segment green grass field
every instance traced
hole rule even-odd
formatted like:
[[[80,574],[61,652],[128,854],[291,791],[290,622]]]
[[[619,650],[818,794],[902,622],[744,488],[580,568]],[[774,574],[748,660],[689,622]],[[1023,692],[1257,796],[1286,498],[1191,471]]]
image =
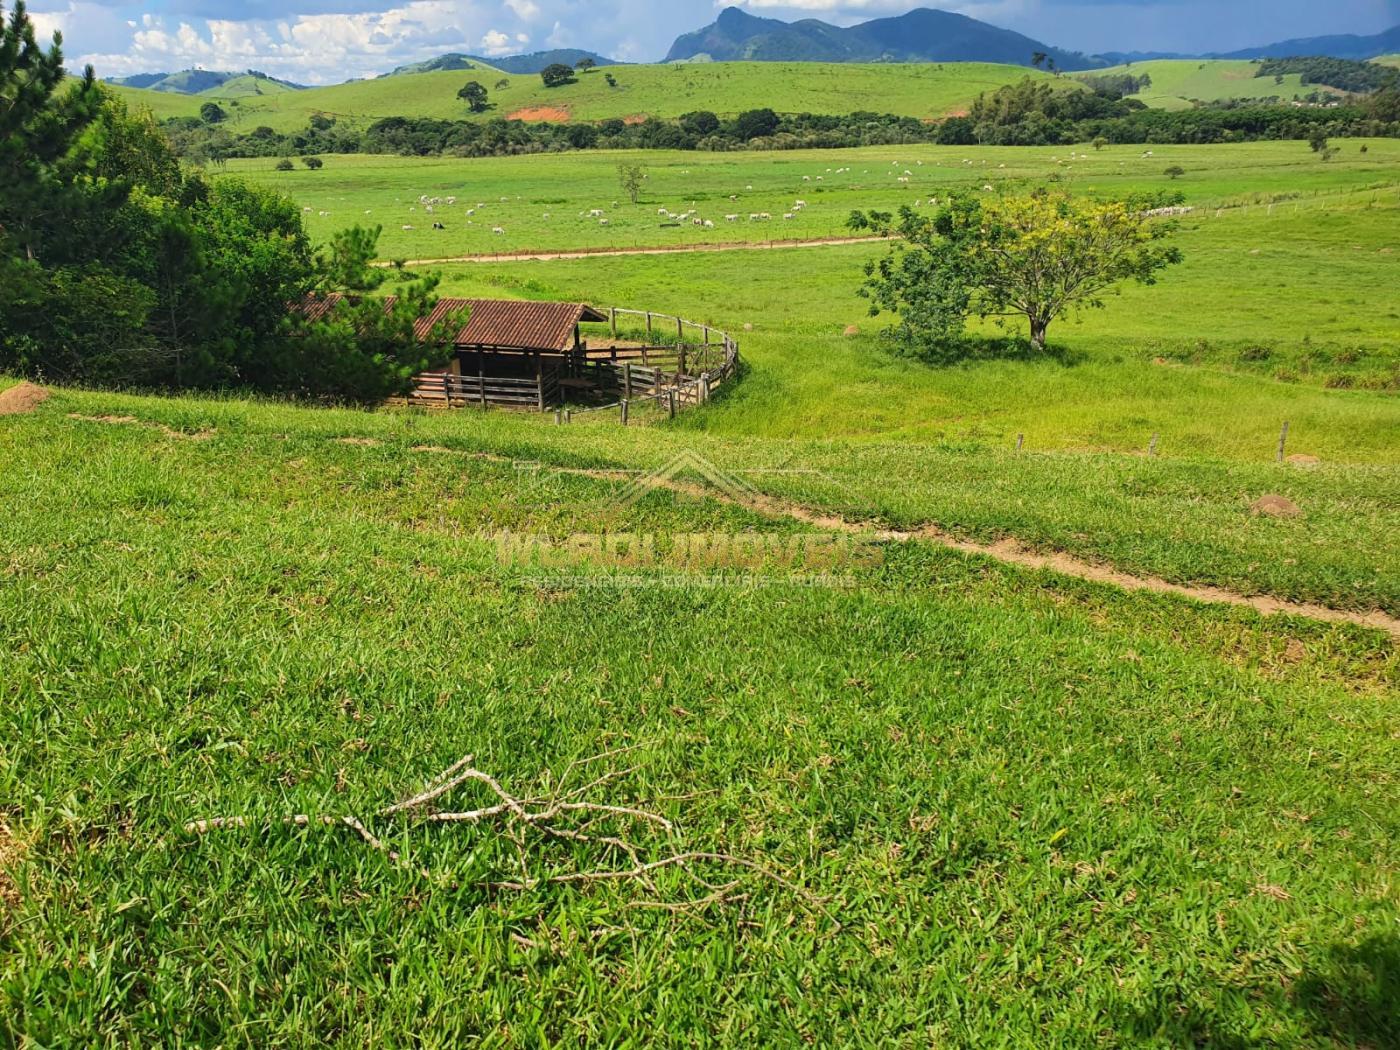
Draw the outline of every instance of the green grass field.
[[[1169,59],[1142,61],[1093,73],[1128,73],[1151,76],[1152,85],[1132,96],[1153,108],[1186,109],[1196,100],[1208,102],[1229,99],[1258,99],[1278,97],[1286,101],[1318,91],[1329,92],[1334,90],[1320,85],[1301,85],[1301,74],[1286,74],[1279,81],[1272,77],[1255,77],[1256,64],[1247,60]]]
[[[595,412],[563,428],[534,413],[327,409],[268,402],[60,389],[34,412],[0,424],[0,1045],[731,1045],[1384,1047],[1399,1041],[1400,645],[1385,632],[1138,592],[906,541],[818,586],[775,563],[717,574],[671,562],[631,570],[588,559],[562,572],[500,558],[495,534],[674,534],[801,540],[818,527],[701,495],[625,497],[632,477],[691,453],[760,492],[877,527],[925,525],[1184,583],[1400,616],[1400,195],[1392,174],[1400,143],[1374,139],[1323,164],[1301,143],[1115,150],[874,150],[819,154],[653,155],[644,205],[615,209],[615,155],[455,161],[332,157],[322,172],[238,169],[296,196],[317,236],[353,221],[384,222],[386,256],[474,251],[456,218],[440,240],[398,230],[420,192],[478,204],[516,250],[762,237],[757,230],[657,229],[658,207],[749,212],[809,200],[789,236],[835,233],[851,207],[886,207],[971,185],[1024,190],[1055,175],[1075,193],[1165,187],[1164,166],[1184,166],[1183,266],[1051,331],[1052,355],[936,369],[890,355],[854,291],[877,244],[443,266],[443,293],[595,302],[668,311],[735,332],[746,373],[678,420]],[[724,853],[777,874],[701,860],[638,878],[491,889],[499,881],[616,870],[632,863],[614,844],[529,834],[518,849],[502,826],[374,815],[466,754],[516,795],[558,796],[565,774],[588,801],[657,811],[676,831],[611,818],[592,832],[624,834],[649,862],[683,851]],[[316,817],[358,816],[404,864]],[[1298,503],[1298,518],[1256,517],[1249,505],[1268,492]],[[187,834],[190,819],[243,815],[250,826]],[[1283,419],[1291,442],[1313,465],[1273,462]],[[494,801],[479,783],[449,800],[459,810]],[[574,217],[603,206],[611,226]],[[859,189],[825,172],[852,166]]]
[[[1143,190],[1180,190],[1191,205],[1209,208],[1273,200],[1303,209],[1313,197],[1366,189],[1393,203],[1399,182],[1400,143],[1388,139],[1341,143],[1341,154],[1325,165],[1303,142],[1280,142],[1217,146],[1165,146],[1141,147],[1024,147],[980,148],[913,146],[775,153],[606,152],[477,159],[340,156],[326,158],[324,169],[276,172],[273,159],[232,161],[227,171],[258,180],[304,202],[308,229],[318,240],[351,223],[382,225],[381,254],[386,258],[447,258],[469,254],[597,247],[675,246],[848,236],[846,222],[852,209],[898,209],[955,190],[1024,191],[1048,181],[1077,192],[1116,195]],[[638,206],[628,203],[618,183],[618,164],[642,164],[649,174]],[[456,197],[454,205],[439,203],[429,216],[418,197]],[[693,211],[693,217],[677,227],[661,210],[677,215]],[[1174,181],[1163,173],[1168,166],[1181,166],[1187,173]],[[749,216],[767,212],[773,218],[754,222]]]
[[[978,94],[1027,77],[1052,79],[1049,75],[1021,67],[984,63],[913,64],[709,63],[618,67],[611,70],[619,86],[608,87],[602,70],[580,75],[577,83],[547,90],[538,75],[508,75],[492,70],[438,72],[396,76],[299,91],[273,91],[264,83],[265,95],[249,95],[247,78],[231,82],[233,90],[217,89],[192,97],[139,89],[115,88],[129,102],[148,105],[158,117],[198,115],[199,106],[210,100],[227,102],[231,128],[244,132],[263,124],[281,132],[304,128],[312,114],[326,114],[361,127],[389,115],[446,119],[488,119],[524,113],[522,119],[583,120],[626,119],[647,116],[670,118],[701,108],[728,117],[761,104],[779,111],[839,114],[868,111],[937,119],[966,110]],[[480,81],[490,90],[493,109],[477,117],[467,112],[455,92],[470,79]],[[501,78],[509,81],[507,88],[495,89]]]

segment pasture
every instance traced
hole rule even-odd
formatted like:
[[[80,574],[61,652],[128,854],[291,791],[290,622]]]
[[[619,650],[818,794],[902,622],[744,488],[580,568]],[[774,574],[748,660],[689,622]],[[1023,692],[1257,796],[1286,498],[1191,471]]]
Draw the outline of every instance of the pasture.
[[[1338,95],[1343,94],[1324,85],[1302,85],[1300,74],[1288,74],[1277,77],[1255,77],[1256,64],[1248,60],[1163,59],[1138,62],[1091,73],[1130,73],[1137,76],[1150,75],[1152,83],[1141,91],[1127,97],[1137,99],[1152,108],[1189,109],[1193,101],[1210,102],[1231,99],[1301,98],[1318,91]]]
[[[1400,144],[1391,139],[1341,143],[1341,153],[1325,165],[1301,142],[1272,142],[1223,146],[1005,147],[893,146],[847,150],[735,153],[624,151],[475,159],[332,156],[319,171],[276,172],[275,159],[231,160],[226,170],[267,184],[302,202],[309,231],[320,240],[349,224],[382,225],[381,254],[385,259],[436,259],[485,253],[753,242],[850,236],[845,225],[852,209],[895,210],[902,205],[926,205],[930,198],[954,190],[1018,192],[1046,183],[1084,193],[1111,195],[1149,191],[1181,191],[1192,207],[1217,208],[1263,202],[1303,208],[1310,198],[1366,189],[1393,203],[1400,180]],[[638,205],[629,203],[619,184],[617,166],[641,164],[648,174]],[[431,215],[418,199],[440,197]],[[1174,180],[1164,172],[1175,165],[1186,172]]]
[[[1050,332],[1051,353],[936,369],[890,354],[855,290],[880,244],[443,265],[443,293],[660,308],[736,332],[748,372],[677,420],[596,412],[563,427],[533,413],[328,409],[239,399],[60,390],[30,414],[0,417],[0,877],[0,1042],[495,1045],[1387,1046],[1397,1041],[1400,648],[1386,631],[1136,590],[952,549],[959,539],[1072,556],[1088,567],[1400,617],[1399,142],[1371,140],[1323,164],[1301,143],[1137,149],[891,149],[789,154],[645,154],[651,177],[636,208],[618,201],[614,154],[467,161],[331,157],[321,172],[229,165],[299,199],[318,238],[353,221],[383,223],[385,258],[737,241],[840,235],[851,208],[891,208],[957,189],[1024,190],[1052,179],[1078,194],[1180,188],[1197,210],[1180,221],[1185,264]],[[496,533],[813,536],[826,527],[792,505],[868,530],[935,528],[818,587],[767,561],[747,574],[581,561],[565,576],[501,557]],[[591,802],[645,809],[673,823],[613,826],[650,862],[687,850],[727,855],[634,877],[504,888],[492,883],[625,869],[633,862],[616,843],[508,833],[510,825],[375,815],[466,754],[517,796],[557,797],[562,778]],[[628,497],[632,480],[693,454],[768,501],[739,505],[720,485]],[[721,217],[716,227],[660,227],[661,208]],[[321,816],[356,816],[399,861]],[[1265,493],[1296,502],[1296,518],[1251,513]],[[435,232],[417,197],[457,195]],[[1307,462],[1274,462],[1281,422]],[[451,799],[462,810],[496,800],[479,782]],[[186,822],[222,815],[247,823],[195,835]],[[801,200],[794,220],[746,221]]]
[[[844,114],[863,111],[936,119],[966,110],[980,93],[1029,77],[1050,80],[1050,75],[1022,67],[985,63],[906,64],[842,64],[738,62],[610,67],[579,75],[576,83],[546,89],[538,75],[508,75],[492,69],[406,74],[296,91],[263,88],[266,94],[250,95],[244,81],[189,97],[141,89],[114,88],[129,103],[148,105],[158,117],[197,116],[201,105],[209,100],[225,104],[232,129],[245,132],[263,124],[281,132],[305,128],[311,115],[327,115],[359,127],[390,116],[484,120],[505,117],[563,122],[676,117],[702,108],[728,118],[761,104],[785,113]],[[483,114],[470,114],[455,92],[473,79],[489,90],[492,108]],[[606,71],[619,82],[616,88],[606,84]],[[1066,91],[1074,87],[1074,81],[1060,80]]]

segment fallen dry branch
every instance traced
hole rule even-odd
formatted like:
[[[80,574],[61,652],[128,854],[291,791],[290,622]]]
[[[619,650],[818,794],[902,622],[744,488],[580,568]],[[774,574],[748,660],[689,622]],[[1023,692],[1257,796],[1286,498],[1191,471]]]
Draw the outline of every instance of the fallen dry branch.
[[[409,815],[425,825],[496,824],[514,848],[520,876],[484,884],[490,889],[526,892],[550,885],[583,885],[635,881],[659,896],[653,874],[665,870],[678,870],[705,893],[673,900],[636,901],[635,907],[694,913],[716,905],[733,904],[750,898],[740,877],[716,885],[700,873],[708,866],[741,870],[785,889],[827,914],[822,899],[761,863],[722,852],[699,850],[677,850],[655,857],[655,841],[633,841],[637,828],[647,828],[671,841],[678,832],[672,820],[642,807],[592,801],[583,796],[628,776],[634,769],[602,773],[581,786],[564,790],[574,774],[585,767],[633,749],[619,748],[571,763],[546,795],[515,797],[493,776],[473,766],[474,756],[466,755],[431,779],[422,791],[377,811],[376,820]],[[530,852],[531,837],[538,842],[585,844],[626,858],[623,866],[535,875],[531,873]],[[281,819],[283,825],[346,827],[395,865],[433,879],[428,869],[415,869],[354,815],[320,816],[297,814]],[[438,809],[435,804],[467,784],[478,784],[495,799],[470,810]],[[185,833],[200,836],[224,829],[249,829],[255,823],[245,816],[225,816],[189,821]]]

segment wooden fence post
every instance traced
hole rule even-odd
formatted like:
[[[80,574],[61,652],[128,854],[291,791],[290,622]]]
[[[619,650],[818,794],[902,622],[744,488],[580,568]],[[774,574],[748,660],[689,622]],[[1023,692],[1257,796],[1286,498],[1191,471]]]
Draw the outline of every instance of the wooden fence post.
[[[1279,440],[1277,450],[1277,461],[1281,463],[1284,462],[1286,445],[1289,429],[1289,422],[1284,420]]]
[[[564,420],[565,424],[571,423],[571,417],[572,415],[571,410],[566,409],[564,412]]]
[[[1018,452],[1022,451],[1024,443],[1024,434],[1017,434],[1016,449]]]
[[[686,351],[683,345],[679,348],[678,363],[678,368],[677,375],[682,377],[686,372]]]
[[[677,411],[676,398],[676,391],[673,389],[667,391],[668,408],[669,418],[674,419]]]
[[[622,368],[623,374],[623,384],[625,397],[629,399],[632,397],[632,379],[631,364],[630,363],[624,363]]]
[[[707,402],[710,398],[710,382],[707,375],[702,375],[700,379],[700,398],[701,402]]]
[[[678,343],[683,341],[683,326],[684,322],[679,318],[676,319],[677,333],[677,337]]]
[[[628,426],[629,402],[626,398],[620,401],[620,421],[622,426]]]
[[[649,338],[652,333],[652,315],[650,311],[646,311],[646,330]]]
[[[487,401],[484,378],[484,356],[482,352],[478,350],[477,354],[478,372],[479,394],[480,407],[484,410],[487,408]]]
[[[1148,451],[1148,456],[1150,457],[1155,456],[1158,440],[1158,434],[1154,433],[1150,440]]]

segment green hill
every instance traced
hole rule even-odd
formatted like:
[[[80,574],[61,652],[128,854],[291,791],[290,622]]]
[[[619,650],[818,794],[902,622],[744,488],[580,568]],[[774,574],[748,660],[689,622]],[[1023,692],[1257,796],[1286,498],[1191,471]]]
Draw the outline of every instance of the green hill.
[[[281,132],[303,127],[314,113],[364,124],[388,116],[458,118],[469,116],[455,93],[469,79],[481,80],[491,93],[493,109],[475,119],[518,116],[524,119],[584,120],[633,119],[645,116],[673,117],[702,108],[727,116],[765,105],[781,112],[847,113],[867,110],[935,120],[965,110],[977,95],[1027,76],[1050,79],[1048,75],[1016,66],[985,63],[885,64],[760,63],[755,62],[613,67],[610,71],[618,86],[610,87],[602,71],[580,75],[576,83],[547,90],[537,75],[473,75],[474,71],[452,71],[388,77],[321,88],[278,92],[228,94],[220,89],[195,97],[124,88],[114,89],[129,102],[149,105],[156,117],[195,116],[204,101],[226,102],[232,129],[246,130],[263,124]],[[1062,78],[1056,82],[1072,90],[1075,82]]]
[[[234,78],[222,84],[199,93],[201,97],[223,99],[235,99],[291,93],[305,90],[289,83],[264,76],[247,74]]]
[[[1332,90],[1320,85],[1302,85],[1299,73],[1283,75],[1281,84],[1272,77],[1256,77],[1256,63],[1245,60],[1167,59],[1132,63],[1094,72],[1089,75],[1107,75],[1115,73],[1130,73],[1137,76],[1150,75],[1152,82],[1148,88],[1133,96],[1153,108],[1178,109],[1190,108],[1192,100],[1213,101],[1235,98],[1263,99],[1276,96],[1286,100],[1320,91]]]

